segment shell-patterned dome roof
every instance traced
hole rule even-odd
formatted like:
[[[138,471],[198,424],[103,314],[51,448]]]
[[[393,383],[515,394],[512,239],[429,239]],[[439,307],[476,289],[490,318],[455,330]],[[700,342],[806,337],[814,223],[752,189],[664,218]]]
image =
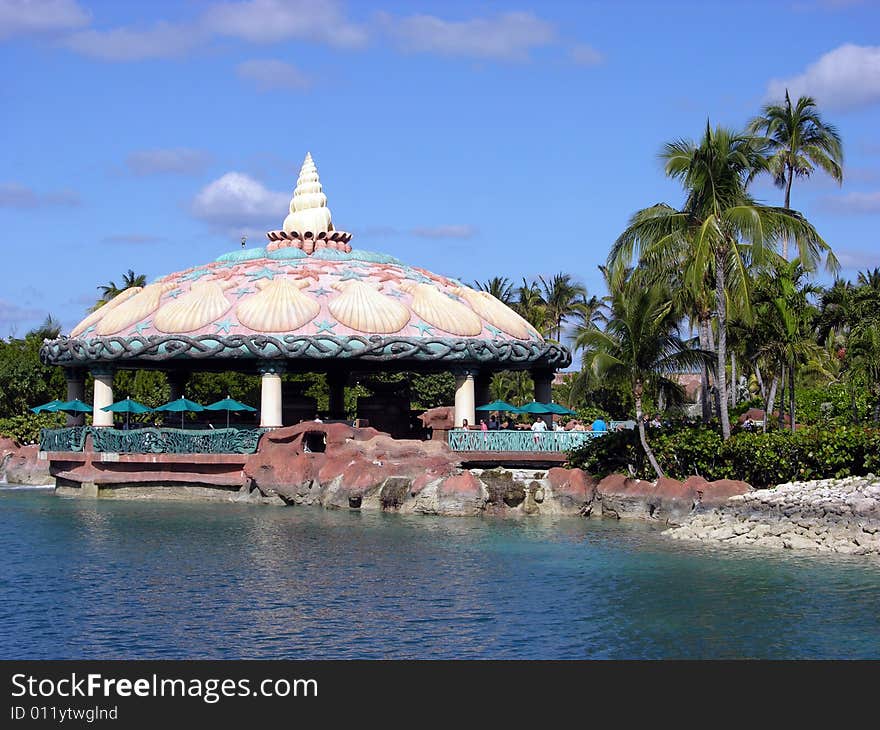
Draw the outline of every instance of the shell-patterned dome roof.
[[[68,336],[44,343],[44,361],[68,365],[120,361],[157,361],[183,358],[334,359],[457,361],[463,363],[497,363],[517,367],[541,364],[562,368],[570,362],[570,353],[558,345],[546,342],[525,319],[491,295],[421,268],[409,266],[392,257],[350,248],[351,234],[333,230],[314,162],[308,155],[283,230],[270,232],[266,248],[236,250],[210,263],[161,277],[147,286],[128,289],[81,321]]]

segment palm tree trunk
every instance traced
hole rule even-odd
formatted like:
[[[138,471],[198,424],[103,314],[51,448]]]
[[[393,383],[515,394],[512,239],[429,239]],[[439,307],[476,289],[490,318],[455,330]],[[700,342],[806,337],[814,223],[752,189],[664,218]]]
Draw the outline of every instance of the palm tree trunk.
[[[795,386],[795,368],[793,363],[789,368],[789,410],[791,431],[794,432],[796,428]]]
[[[715,375],[717,385],[719,412],[721,423],[723,440],[729,440],[731,431],[727,404],[726,368],[727,354],[727,344],[726,339],[727,329],[726,284],[724,267],[725,263],[723,253],[719,252],[716,256],[715,267],[718,329],[717,370]]]
[[[781,388],[780,399],[780,405],[778,419],[778,424],[781,430],[784,428],[785,405],[787,374],[787,368],[783,364],[780,379]]]
[[[766,398],[767,394],[765,386],[759,364],[755,361],[754,370],[756,379],[761,396],[766,402]]]
[[[731,351],[730,359],[731,365],[730,403],[730,407],[736,407],[737,403],[738,380],[737,377],[737,360],[735,351]]]
[[[790,165],[789,170],[788,179],[786,185],[786,189],[784,205],[785,209],[790,209],[790,199],[794,173]],[[788,237],[786,236],[782,242],[782,255],[785,260],[788,261]]]
[[[769,416],[772,415],[774,405],[778,386],[778,377],[774,375],[769,389],[769,393],[765,402],[763,425],[764,432],[768,431],[767,430]]]
[[[650,463],[657,475],[658,479],[663,477],[664,474],[659,465],[654,454],[647,441],[643,418],[642,397],[641,398],[642,388],[641,383],[637,383],[633,390],[635,399],[637,428],[638,428],[641,445]]]
[[[709,367],[704,361],[701,365],[701,401],[702,419],[705,425],[711,420],[711,397],[709,373]],[[715,349],[710,346],[709,330],[708,319],[701,317],[698,323],[698,334],[701,349],[709,351]]]

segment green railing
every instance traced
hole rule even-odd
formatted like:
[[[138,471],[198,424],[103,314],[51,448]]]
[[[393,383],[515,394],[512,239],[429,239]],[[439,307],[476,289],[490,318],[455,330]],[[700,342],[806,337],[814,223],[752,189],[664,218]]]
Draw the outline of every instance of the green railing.
[[[40,449],[43,451],[71,451],[78,452],[82,451],[85,437],[89,430],[86,426],[71,427],[55,429],[41,429]]]
[[[103,427],[75,427],[62,429],[42,429],[40,447],[44,451],[82,451],[86,435],[91,433],[94,452],[128,453],[223,454],[255,453],[260,436],[266,429],[254,428],[236,428],[193,430],[162,428],[149,428],[126,430]]]
[[[460,429],[453,429],[448,432],[448,446],[454,451],[534,452],[566,452],[578,447],[592,439],[602,436],[606,432],[594,431],[543,431],[533,432],[529,430],[468,431]]]

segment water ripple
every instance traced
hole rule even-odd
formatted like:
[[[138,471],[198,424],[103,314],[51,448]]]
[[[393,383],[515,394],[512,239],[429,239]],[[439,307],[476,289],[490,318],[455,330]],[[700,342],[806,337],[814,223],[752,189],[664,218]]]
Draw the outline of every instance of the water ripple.
[[[670,541],[652,526],[580,519],[444,519],[315,509],[60,499],[45,491],[0,489],[0,658],[800,658],[880,658],[880,566],[860,558],[720,549]]]

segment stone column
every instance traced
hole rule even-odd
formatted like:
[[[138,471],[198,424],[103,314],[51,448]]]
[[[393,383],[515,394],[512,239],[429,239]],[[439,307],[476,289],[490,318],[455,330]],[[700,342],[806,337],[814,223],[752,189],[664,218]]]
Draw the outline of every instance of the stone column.
[[[67,386],[67,401],[76,399],[85,400],[85,372],[79,368],[70,368],[65,370],[65,375]],[[66,424],[68,427],[84,425],[84,413],[72,413],[67,416]]]
[[[550,403],[552,399],[552,382],[554,375],[554,370],[549,370],[542,369],[538,370],[533,370],[531,373],[534,383],[534,400],[541,403]],[[549,428],[552,428],[552,415],[549,414],[542,417]]]
[[[189,373],[182,371],[170,371],[166,374],[169,385],[169,401],[177,400],[184,396],[187,383],[189,378]]]
[[[487,404],[492,401],[490,388],[492,377],[492,373],[480,371],[476,376],[475,381],[475,405],[479,406]],[[489,413],[482,413],[488,419]]]
[[[94,379],[93,416],[93,426],[100,427],[105,426],[112,427],[114,422],[114,413],[103,411],[102,408],[110,405],[114,402],[113,389],[113,368],[95,368],[91,370]]]
[[[284,362],[263,363],[259,369],[262,376],[261,391],[260,426],[264,428],[277,428],[282,426],[282,385],[281,376],[285,369]]]
[[[474,425],[475,419],[475,374],[473,370],[463,370],[455,372],[456,385],[454,414],[454,427],[460,427],[465,419],[467,420],[469,425]]]
[[[326,373],[326,377],[329,390],[329,412],[328,416],[330,420],[341,420],[345,418],[345,387],[347,383],[347,373],[335,371]]]

